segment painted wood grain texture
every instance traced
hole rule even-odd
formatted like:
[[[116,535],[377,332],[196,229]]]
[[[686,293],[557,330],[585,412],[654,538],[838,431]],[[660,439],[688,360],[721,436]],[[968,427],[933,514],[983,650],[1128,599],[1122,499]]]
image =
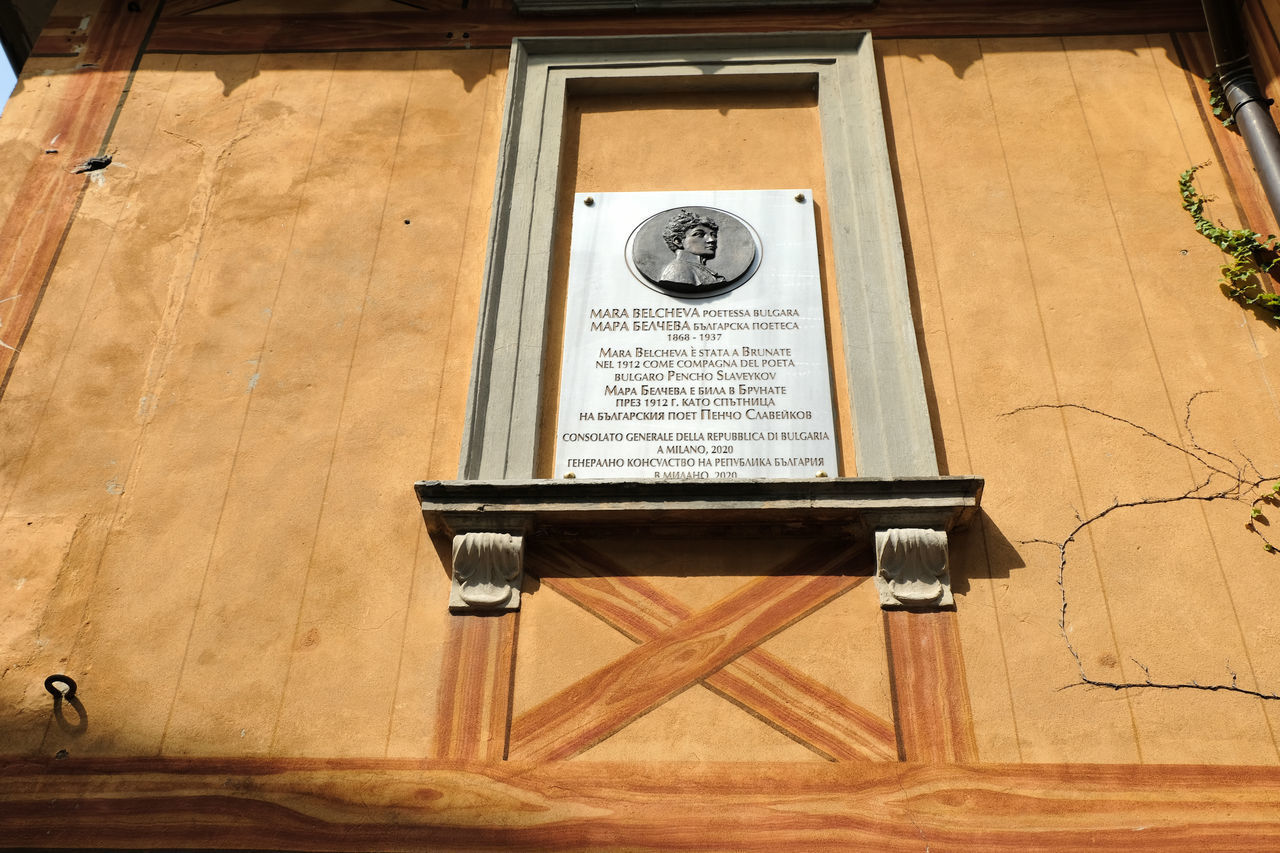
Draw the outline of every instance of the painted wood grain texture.
[[[895,709],[902,759],[908,761],[973,763],[978,757],[955,611],[920,613],[887,610],[884,615]]]
[[[7,385],[13,365],[37,308],[69,222],[87,177],[67,171],[64,158],[36,158],[29,167],[20,192],[0,225],[0,344],[0,397]],[[91,65],[76,74],[75,86],[66,95],[54,126],[59,134],[59,147],[84,160],[98,153],[160,0],[145,0],[137,12],[127,12],[125,0],[107,0],[99,13],[102,19],[85,44],[82,61]]]
[[[1248,227],[1265,234],[1276,233],[1280,229],[1271,210],[1244,141],[1237,129],[1225,127],[1213,113],[1205,78],[1214,73],[1213,53],[1207,35],[1202,33],[1184,33],[1176,36],[1177,44],[1187,64],[1188,83],[1202,115],[1206,131],[1220,154],[1221,165],[1229,176],[1233,200]],[[1265,45],[1265,34],[1251,27],[1250,34],[1256,45]],[[1267,73],[1261,65],[1257,69],[1261,83],[1267,83]]]
[[[252,51],[412,49],[443,47],[507,47],[515,36],[600,36],[638,33],[763,32],[767,31],[872,29],[877,37],[1093,34],[1203,30],[1204,23],[1200,5],[1186,0],[1142,0],[1121,4],[1097,1],[1029,5],[1012,1],[935,3],[928,0],[905,0],[869,10],[851,11],[809,10],[775,10],[697,15],[638,15],[521,17],[509,7],[488,10],[473,3],[465,10],[435,13],[410,12],[379,14],[337,13],[306,15],[239,15],[233,6],[226,15],[168,15],[158,23],[151,45],[155,51]]]
[[[465,9],[474,4],[470,4],[465,0],[393,0],[397,4],[432,12],[458,12]]]
[[[518,613],[511,612],[494,615],[450,615],[438,699],[435,738],[435,753],[439,758],[471,760],[499,760],[505,758]]]
[[[31,56],[63,56],[78,55],[83,51],[94,16],[75,16],[53,15],[45,23],[32,45]]]
[[[894,728],[890,723],[793,668],[758,646],[701,680],[703,685],[828,759],[851,760],[894,760],[897,756]],[[632,576],[606,556],[582,544],[565,542],[539,543],[526,557],[527,569],[540,576],[541,582],[638,642],[653,641],[693,614],[691,610],[644,579]]]
[[[1256,0],[1244,4],[1241,13],[1257,77],[1266,94],[1274,99],[1280,92],[1280,42],[1275,25],[1280,6],[1273,1],[1264,4]],[[1230,130],[1233,146],[1241,152],[1232,157],[1232,182],[1238,186],[1247,186],[1249,203],[1246,213],[1253,228],[1263,234],[1280,233],[1280,226],[1267,201],[1251,159],[1245,160],[1249,171],[1239,171],[1241,155],[1247,156],[1243,138],[1237,130]],[[1208,45],[1207,35],[1199,35],[1200,45]],[[1214,119],[1210,108],[1207,118]]]
[[[187,15],[230,4],[237,2],[237,0],[167,0],[162,12],[163,16],[178,16]]]
[[[390,850],[412,849],[628,850],[715,849],[742,851],[874,849],[878,851],[985,850],[1259,851],[1280,846],[1280,769],[1118,765],[706,764],[559,762],[549,764],[331,760],[72,760],[9,764],[0,775],[0,846],[240,847],[258,849]]]
[[[1266,75],[1260,74],[1260,81],[1269,94],[1280,81],[1276,76],[1280,71],[1280,28],[1276,27],[1280,19],[1280,3],[1275,0],[1246,0],[1242,8],[1246,31],[1254,57],[1265,52],[1268,56]]]
[[[1280,69],[1280,50],[1272,19],[1265,5],[1258,0],[1250,0],[1241,7],[1240,15],[1249,44],[1249,48],[1259,82],[1268,91],[1274,89]]]
[[[521,759],[552,760],[571,757],[591,747],[649,710],[729,663],[761,642],[860,582],[862,577],[833,574],[849,561],[852,548],[825,543],[804,550],[775,574],[753,580],[725,598],[517,717],[511,726],[511,754]]]

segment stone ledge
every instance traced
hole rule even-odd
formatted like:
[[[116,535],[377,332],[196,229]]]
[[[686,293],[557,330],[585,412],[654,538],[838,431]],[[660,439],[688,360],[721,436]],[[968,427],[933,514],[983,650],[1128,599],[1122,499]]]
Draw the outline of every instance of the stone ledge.
[[[878,529],[905,527],[951,530],[966,526],[979,507],[984,481],[976,476],[942,476],[938,477],[769,479],[690,481],[620,480],[509,480],[421,481],[414,486],[429,531],[450,536],[473,532],[499,532],[520,535],[563,533],[582,535],[614,535],[628,531],[677,535],[705,534],[714,527],[740,533],[744,526],[768,535],[779,531],[800,534],[842,533],[867,535]]]

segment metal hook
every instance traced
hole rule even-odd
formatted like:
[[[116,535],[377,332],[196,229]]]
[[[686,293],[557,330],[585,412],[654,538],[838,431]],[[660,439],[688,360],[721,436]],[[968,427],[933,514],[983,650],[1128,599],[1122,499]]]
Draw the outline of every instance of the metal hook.
[[[47,677],[44,682],[45,689],[54,697],[55,701],[63,699],[70,699],[75,696],[77,688],[76,682],[69,676],[62,674],[54,674]],[[65,684],[65,689],[58,687],[59,684]]]

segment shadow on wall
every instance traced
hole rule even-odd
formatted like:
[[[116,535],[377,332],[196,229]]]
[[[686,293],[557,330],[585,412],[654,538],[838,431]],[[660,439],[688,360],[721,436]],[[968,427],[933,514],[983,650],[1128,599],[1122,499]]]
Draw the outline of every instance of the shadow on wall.
[[[526,561],[529,565],[523,580],[523,594],[535,594],[541,586],[537,573],[549,573],[558,577],[728,577],[749,578],[788,572],[763,555],[785,547],[779,538],[789,541],[797,551],[812,542],[808,538],[788,537],[780,533],[779,537],[747,540],[730,535],[707,539],[650,538],[613,540],[607,547],[605,541],[574,541],[567,551],[554,545],[552,540],[537,536],[527,543]],[[971,579],[1010,578],[1012,570],[1027,566],[1014,543],[1010,541],[985,511],[981,510],[964,530],[950,532],[952,591],[962,594],[969,592]],[[874,543],[869,534],[853,558],[836,573],[869,576],[875,574]],[[429,537],[446,576],[452,571],[452,541],[445,535],[433,534]],[[584,571],[582,562],[564,556],[575,549],[593,553],[590,571]],[[805,566],[796,565],[789,570],[805,574]],[[606,557],[595,552],[602,549],[614,556]]]
[[[477,85],[493,75],[495,69],[491,65],[486,67],[473,63],[453,63],[448,61],[452,57],[453,51],[430,50],[419,52],[423,54],[422,60],[430,57],[430,61],[420,61],[417,68],[437,68],[444,67],[453,72],[461,83],[465,92],[470,93]],[[223,85],[223,96],[229,96],[241,85],[259,76],[260,72],[256,66],[250,69],[233,65],[228,66],[219,66],[213,70]],[[332,54],[318,54],[317,58],[321,59],[334,56]]]
[[[65,733],[73,737],[81,735],[88,729],[88,714],[81,700],[77,694],[77,683],[67,675],[55,674],[45,678],[45,688],[51,694],[53,703],[53,717],[59,728]],[[73,712],[70,716],[67,712],[68,707]]]
[[[986,55],[1001,53],[1055,52],[1076,47],[1122,51],[1135,55],[1142,49],[1154,46],[1144,34],[1117,36],[1017,36],[884,39],[876,44],[879,53],[888,45],[894,54],[921,61],[929,56],[949,64],[957,78],[961,78]],[[262,53],[293,53],[298,56],[306,56],[313,51],[295,45],[303,38],[297,34],[317,25],[306,16],[280,16],[269,18],[275,29],[254,32],[255,44],[262,46]],[[468,38],[454,39],[471,33],[440,33],[445,37],[444,43],[387,52],[416,52],[424,54],[448,54],[456,51],[505,50],[507,33],[499,40],[496,33],[489,40],[501,41],[503,46],[482,43],[476,46]],[[224,95],[230,95],[243,83],[257,75],[257,71],[218,67],[215,72],[224,85]],[[37,59],[78,56],[84,48],[89,31],[75,33],[66,39],[69,53],[36,53]],[[467,93],[486,76],[463,62],[454,70]],[[78,66],[40,73],[77,73],[88,69]],[[1187,68],[1186,61],[1175,52],[1167,58],[1176,65]],[[332,57],[334,52],[315,51],[315,57]],[[93,66],[93,70],[129,70],[120,68]],[[29,0],[28,5],[40,5],[44,0]],[[15,94],[22,91],[23,81],[19,80]],[[20,67],[25,53],[13,62]],[[224,57],[231,58],[244,54],[225,53]],[[442,21],[440,28],[452,25]],[[714,73],[714,68],[708,67],[706,73]],[[363,52],[376,53],[385,48]],[[0,17],[0,30],[5,22]]]
[[[980,508],[977,517],[964,529],[950,533],[950,570],[953,592],[962,595],[969,593],[971,580],[988,579],[1008,579],[1011,575],[1011,570],[1025,568],[1026,563],[1014,543],[1009,540],[984,509]]]
[[[963,79],[967,72],[988,54],[1001,53],[1054,53],[1069,50],[1074,46],[1094,48],[1105,47],[1108,51],[1123,52],[1136,57],[1141,49],[1164,46],[1151,44],[1146,35],[1114,36],[1113,37],[1081,36],[1061,38],[1053,37],[1006,37],[940,40],[910,39],[894,40],[894,54],[919,61],[929,58],[935,58],[949,65],[957,79]],[[1181,67],[1184,61],[1164,48],[1169,61]]]
[[[371,72],[401,72],[404,64],[393,57],[407,53],[419,54],[415,70],[451,70],[467,93],[501,69],[502,65],[486,64],[456,60],[473,53],[487,53],[479,50],[462,52],[449,49],[425,49],[418,51],[398,51],[394,52],[356,51],[301,53],[292,54],[299,71],[332,68],[336,56],[340,53],[361,53],[367,58],[362,67]],[[181,59],[174,70],[180,73],[207,73],[211,70],[222,84],[224,97],[229,97],[241,86],[261,75],[258,66],[247,67],[244,61],[244,54],[201,55],[198,62],[186,63]],[[93,73],[105,71],[126,71],[130,69],[96,65],[85,67],[76,65],[64,67],[26,68],[14,86],[12,97],[17,97],[46,77],[57,75]],[[32,62],[37,65],[51,57],[38,54]],[[386,57],[385,65],[380,67],[379,57]]]

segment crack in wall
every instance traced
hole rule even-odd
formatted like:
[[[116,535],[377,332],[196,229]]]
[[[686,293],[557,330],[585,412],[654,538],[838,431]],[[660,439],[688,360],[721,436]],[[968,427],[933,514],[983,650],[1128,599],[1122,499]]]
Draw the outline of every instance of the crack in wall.
[[[1152,677],[1150,668],[1134,657],[1129,659],[1144,672],[1145,681],[1109,680],[1090,676],[1080,652],[1072,641],[1068,616],[1069,604],[1066,582],[1069,548],[1089,527],[1116,513],[1187,502],[1235,501],[1249,508],[1251,518],[1244,527],[1261,540],[1265,552],[1275,555],[1279,550],[1258,527],[1257,520],[1265,520],[1261,510],[1262,505],[1280,506],[1280,472],[1265,474],[1237,447],[1235,459],[1208,449],[1198,443],[1191,422],[1193,403],[1207,391],[1198,391],[1187,399],[1183,423],[1190,440],[1191,448],[1170,440],[1130,420],[1079,404],[1038,404],[1021,407],[1000,415],[1006,417],[1038,410],[1075,410],[1122,425],[1181,454],[1202,469],[1202,478],[1195,486],[1180,494],[1123,501],[1116,499],[1107,507],[1086,517],[1076,516],[1077,524],[1063,540],[1040,539],[1022,540],[1019,544],[1040,544],[1054,547],[1058,553],[1057,583],[1060,595],[1058,622],[1059,633],[1077,668],[1079,680],[1060,689],[1084,686],[1108,688],[1116,691],[1133,689],[1186,690],[1235,693],[1268,700],[1280,700],[1280,694],[1261,689],[1240,686],[1238,675],[1227,662],[1226,668],[1230,682],[1194,679],[1187,681],[1158,680]]]

